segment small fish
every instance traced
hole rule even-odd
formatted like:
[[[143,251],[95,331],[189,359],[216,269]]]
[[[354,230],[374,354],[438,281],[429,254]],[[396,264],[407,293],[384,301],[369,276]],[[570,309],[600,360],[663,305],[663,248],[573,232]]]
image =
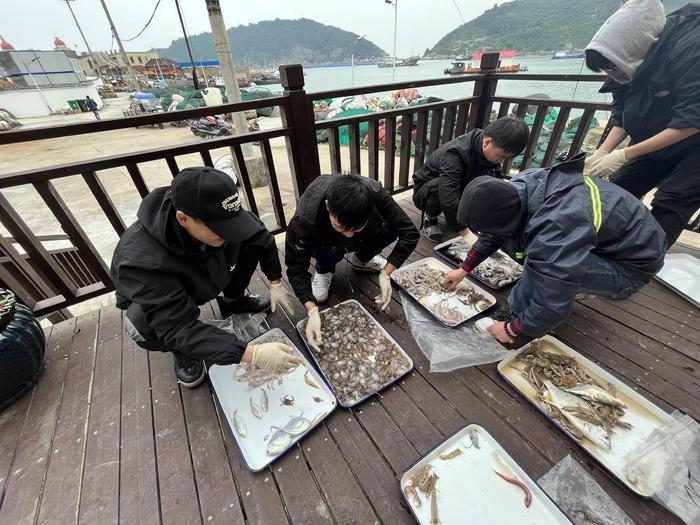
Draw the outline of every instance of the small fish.
[[[263,412],[267,412],[268,410],[268,398],[264,388],[261,391],[261,393],[260,406]]]
[[[441,453],[438,457],[442,460],[448,460],[456,457],[462,454],[462,450],[459,448],[455,448],[455,449],[449,452],[445,453]]]
[[[531,505],[532,495],[530,489],[521,481],[516,477],[511,478],[493,469],[493,472],[506,481],[517,486],[523,490],[525,494],[525,498],[524,503],[527,509]]]
[[[437,504],[437,491],[433,488],[430,494],[431,502],[431,525],[440,525]]]
[[[283,430],[293,436],[299,435],[303,433],[310,428],[311,422],[306,418],[300,415],[292,418],[283,428]]]
[[[408,484],[404,487],[404,491],[410,503],[413,507],[418,508],[422,506],[422,502],[418,493],[412,485]]]
[[[238,410],[234,410],[233,415],[234,428],[239,435],[244,439],[247,435],[247,427],[242,417],[238,414]]]
[[[288,447],[292,441],[292,436],[282,428],[276,427],[272,427],[277,429],[272,435],[267,445],[266,450],[267,455],[272,456],[278,455]]]
[[[304,374],[304,379],[305,383],[314,388],[319,388],[319,387],[315,381],[308,375],[309,371],[307,370]]]
[[[263,412],[258,404],[254,401],[252,397],[249,400],[251,411],[254,416],[259,419],[262,419],[263,415]]]
[[[595,384],[580,384],[569,388],[561,388],[565,391],[592,401],[596,401],[600,403],[622,408],[627,408],[624,403],[609,392]]]
[[[313,398],[314,402],[319,403],[321,403],[323,400],[324,399],[318,396],[313,396]]]
[[[469,432],[469,436],[471,441],[472,447],[473,445],[476,449],[480,449],[479,440],[479,434],[477,429],[476,428],[472,428]]]
[[[294,404],[294,398],[292,395],[288,394],[281,398],[281,406],[293,406]]]

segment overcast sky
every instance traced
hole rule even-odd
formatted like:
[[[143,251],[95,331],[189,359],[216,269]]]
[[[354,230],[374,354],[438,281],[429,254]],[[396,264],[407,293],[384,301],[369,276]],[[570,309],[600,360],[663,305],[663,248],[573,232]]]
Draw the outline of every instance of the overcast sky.
[[[342,2],[338,0],[221,0],[222,10],[227,27],[277,18],[308,18],[362,35],[390,53],[393,45],[393,8],[382,0],[357,0],[353,2]],[[52,49],[53,37],[57,35],[69,46],[84,51],[85,47],[64,0],[2,0],[0,10],[0,34],[17,49]],[[467,22],[493,5],[494,0],[398,0],[397,56],[407,56],[413,52],[418,54],[431,47],[446,33],[462,24],[455,3]],[[152,47],[167,47],[172,40],[182,36],[173,0],[161,0],[153,21],[143,34],[135,40],[124,43],[126,49],[132,51],[148,50]],[[93,51],[108,51],[113,44],[107,20],[99,0],[74,0],[71,4]],[[106,0],[120,37],[126,39],[133,37],[142,29],[158,0]],[[207,32],[210,28],[204,0],[180,0],[189,34]],[[235,42],[231,43],[235,54]]]

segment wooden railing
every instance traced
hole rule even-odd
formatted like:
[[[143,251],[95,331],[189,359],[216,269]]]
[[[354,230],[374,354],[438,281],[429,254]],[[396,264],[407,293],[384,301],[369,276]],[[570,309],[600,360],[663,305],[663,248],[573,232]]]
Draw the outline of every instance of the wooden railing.
[[[33,188],[59,224],[71,248],[60,253],[46,248],[47,238],[34,233],[8,199],[0,192],[0,220],[12,238],[0,239],[0,285],[11,289],[39,315],[69,315],[67,307],[113,290],[107,264],[57,189],[55,183],[59,179],[80,175],[115,233],[120,236],[127,227],[104,184],[106,170],[117,168],[126,171],[138,196],[145,197],[150,190],[142,173],[142,164],[154,161],[165,161],[166,169],[174,176],[183,166],[179,159],[186,155],[197,154],[203,165],[213,166],[211,150],[229,147],[247,208],[257,215],[259,208],[243,154],[243,145],[256,144],[267,180],[269,201],[276,222],[268,227],[274,234],[286,230],[287,224],[270,140],[280,137],[285,139],[295,197],[299,196],[321,172],[316,132],[327,129],[329,136],[328,153],[332,173],[353,172],[381,181],[388,192],[397,193],[412,188],[411,174],[441,145],[471,129],[484,127],[493,119],[513,112],[522,118],[530,106],[536,107],[529,142],[516,168],[524,169],[532,165],[535,149],[544,147],[540,140],[545,119],[551,109],[558,110],[540,165],[549,165],[560,156],[571,156],[580,150],[596,111],[608,111],[610,105],[603,103],[496,96],[498,83],[522,80],[550,82],[601,82],[604,77],[595,75],[561,75],[497,74],[486,69],[481,74],[305,93],[303,69],[299,64],[280,67],[284,95],[255,101],[133,117],[36,129],[21,129],[0,134],[0,145],[132,128],[274,106],[280,107],[281,126],[273,129],[134,152],[0,175],[0,190],[20,187]],[[449,84],[465,86],[463,95],[453,99],[343,118],[315,121],[312,101],[316,100]],[[339,136],[340,128],[348,126],[349,165],[343,166]],[[573,135],[569,146],[562,152],[561,141],[567,126]],[[571,126],[572,112],[581,113],[575,131]],[[367,122],[367,140],[361,141],[360,124]],[[363,168],[363,159],[367,164],[367,173]],[[697,219],[693,227],[700,228]]]

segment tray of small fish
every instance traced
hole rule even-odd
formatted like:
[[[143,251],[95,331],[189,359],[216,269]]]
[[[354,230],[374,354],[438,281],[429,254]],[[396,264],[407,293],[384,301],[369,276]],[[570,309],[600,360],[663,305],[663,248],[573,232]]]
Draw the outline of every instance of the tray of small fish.
[[[523,272],[523,267],[503,252],[499,250],[478,265],[469,275],[493,289],[501,289],[511,284],[519,279]],[[460,265],[473,245],[467,238],[459,236],[433,247],[436,253],[449,262]]]
[[[401,492],[416,520],[423,525],[461,525],[467,523],[501,523],[514,524],[523,523],[572,524],[569,520],[549,497],[522,469],[487,431],[479,425],[472,424],[460,430],[440,444],[403,473],[400,482]]]
[[[530,343],[499,363],[498,370],[502,377],[524,396],[571,439],[587,452],[623,484],[641,496],[651,497],[643,488],[643,483],[628,479],[625,473],[625,456],[644,442],[653,431],[671,423],[671,416],[616,378],[554,337],[545,336]]]
[[[322,326],[323,342],[319,353],[309,345],[305,338],[306,318],[297,324],[297,329],[306,344],[313,359],[342,407],[349,408],[355,406],[396,381],[408,373],[413,367],[413,361],[388,333],[357,300],[348,300],[320,312]]]
[[[392,272],[391,279],[421,305],[442,324],[449,327],[455,327],[480,314],[497,303],[496,298],[491,294],[477,285],[463,279],[454,290],[447,290],[442,284],[445,273],[451,270],[446,264],[434,258],[426,258],[404,266]]]
[[[249,344],[259,344],[269,342],[280,342],[290,346],[296,356],[302,358],[302,364],[287,373],[275,374],[246,363],[227,365],[212,365],[208,373],[214,392],[248,469],[255,472],[263,469],[282,455],[331,413],[336,407],[335,397],[311,364],[288,338],[281,329],[275,328],[253,340]]]

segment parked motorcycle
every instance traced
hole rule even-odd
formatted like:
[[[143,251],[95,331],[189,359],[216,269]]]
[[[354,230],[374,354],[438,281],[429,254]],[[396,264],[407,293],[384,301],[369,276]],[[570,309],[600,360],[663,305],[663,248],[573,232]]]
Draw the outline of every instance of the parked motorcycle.
[[[190,129],[193,134],[202,138],[228,136],[226,135],[231,135],[231,126],[222,119],[221,118],[209,116],[209,117],[193,120],[190,125]]]

